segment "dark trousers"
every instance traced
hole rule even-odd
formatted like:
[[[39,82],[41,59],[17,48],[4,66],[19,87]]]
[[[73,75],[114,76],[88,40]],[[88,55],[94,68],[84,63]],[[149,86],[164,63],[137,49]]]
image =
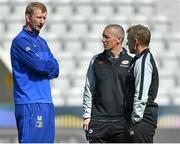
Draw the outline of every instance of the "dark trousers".
[[[135,125],[133,125],[132,130],[131,132],[126,131],[127,133],[128,141],[126,142],[131,143],[153,143],[153,139],[155,132],[156,127],[149,123],[145,121],[141,121],[141,122]]]
[[[125,130],[126,132],[125,125],[125,120],[123,119],[121,120],[91,120],[89,126],[89,128],[88,139],[90,143],[125,143],[126,141],[126,137]]]

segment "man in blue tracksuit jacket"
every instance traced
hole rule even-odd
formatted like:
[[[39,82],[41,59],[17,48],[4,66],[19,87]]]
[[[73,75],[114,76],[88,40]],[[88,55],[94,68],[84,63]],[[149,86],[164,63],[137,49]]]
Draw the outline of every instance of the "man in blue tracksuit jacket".
[[[56,60],[53,56],[48,46],[46,41],[38,35],[45,21],[47,13],[47,10],[43,3],[35,2],[31,2],[26,8],[25,16],[26,20],[26,24],[23,28],[21,32],[13,39],[11,47],[11,59],[12,69],[14,88],[13,92],[14,96],[15,108],[15,115],[17,124],[18,134],[18,138],[20,143],[32,143],[37,142],[41,143],[46,142],[54,142],[55,128],[55,124],[54,105],[53,105],[49,80],[58,77],[59,73],[59,69],[58,64]]]

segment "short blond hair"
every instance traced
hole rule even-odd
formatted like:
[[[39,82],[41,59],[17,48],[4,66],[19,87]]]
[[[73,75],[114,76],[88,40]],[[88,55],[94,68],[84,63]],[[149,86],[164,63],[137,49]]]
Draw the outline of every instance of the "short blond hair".
[[[135,38],[139,41],[141,45],[149,46],[150,41],[151,37],[151,33],[148,27],[146,27],[140,24],[132,26],[127,29],[127,32],[129,36]]]
[[[28,4],[25,11],[25,15],[29,14],[30,15],[33,13],[36,8],[40,8],[41,9],[43,13],[47,12],[47,8],[46,7],[43,3],[37,2],[32,2]]]

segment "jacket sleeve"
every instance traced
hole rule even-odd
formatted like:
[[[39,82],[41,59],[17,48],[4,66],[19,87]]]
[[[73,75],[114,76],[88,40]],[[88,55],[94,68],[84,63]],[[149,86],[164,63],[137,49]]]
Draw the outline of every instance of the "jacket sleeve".
[[[53,72],[53,70],[55,66],[55,60],[51,57],[50,56],[48,60],[43,60],[37,53],[34,49],[32,44],[27,40],[25,38],[23,39],[19,39],[14,42],[13,45],[16,56],[19,59],[21,59],[22,63],[26,64],[29,67],[37,72],[41,73],[39,74],[49,75],[52,70]]]
[[[95,55],[95,58],[94,56],[90,62],[86,76],[85,88],[84,89],[83,105],[83,118],[89,118],[91,117],[92,101],[92,96],[93,96],[95,92],[95,88],[96,82],[94,73],[93,68],[94,59],[97,57]]]
[[[133,110],[132,114],[131,119],[133,123],[137,123],[140,122],[143,117],[146,106],[148,99],[148,94],[152,78],[152,74],[153,70],[152,65],[150,61],[150,55],[148,54],[144,56],[143,57],[136,61],[134,69],[135,85],[134,101],[133,104]]]
[[[51,52],[50,55],[50,59],[53,59],[51,60],[54,66],[52,70],[48,73],[48,79],[52,79],[58,77],[59,73],[59,66],[57,61],[53,56]]]

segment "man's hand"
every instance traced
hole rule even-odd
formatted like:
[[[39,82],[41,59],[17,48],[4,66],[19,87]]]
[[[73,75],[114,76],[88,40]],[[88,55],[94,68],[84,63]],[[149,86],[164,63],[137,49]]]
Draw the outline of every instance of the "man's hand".
[[[85,131],[88,131],[89,127],[88,129],[89,126],[90,118],[85,118],[83,123],[83,127]]]
[[[135,123],[134,125],[131,121],[127,121],[126,124],[126,128],[130,136],[131,134],[131,136],[134,135],[134,130],[133,130],[135,125]]]

